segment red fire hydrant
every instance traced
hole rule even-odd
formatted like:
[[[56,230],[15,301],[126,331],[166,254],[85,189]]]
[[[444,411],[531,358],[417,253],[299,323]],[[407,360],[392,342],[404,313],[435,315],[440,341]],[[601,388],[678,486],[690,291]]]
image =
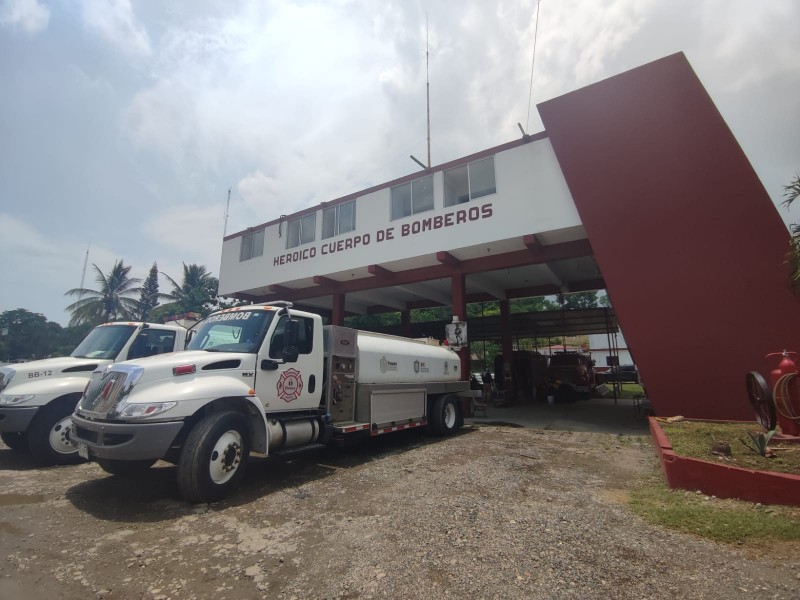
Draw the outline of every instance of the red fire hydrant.
[[[798,358],[798,352],[784,350],[783,352],[769,354],[765,357],[768,361],[773,358],[780,358],[776,367],[770,371],[769,380],[778,417],[778,422],[783,434],[796,436],[800,434],[800,391],[798,377],[798,370],[796,362]]]

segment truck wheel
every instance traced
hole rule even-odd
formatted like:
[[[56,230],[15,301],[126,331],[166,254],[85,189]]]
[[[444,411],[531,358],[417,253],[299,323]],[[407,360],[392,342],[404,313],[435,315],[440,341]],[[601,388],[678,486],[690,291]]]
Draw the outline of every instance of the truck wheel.
[[[71,442],[72,423],[71,416],[77,402],[66,398],[52,403],[40,409],[28,429],[28,442],[30,451],[36,461],[42,466],[76,464],[84,460],[78,456],[77,447]]]
[[[460,422],[458,405],[455,397],[451,395],[445,395],[437,398],[434,402],[431,417],[433,431],[437,434],[443,436],[450,435],[458,429]]]
[[[28,447],[27,432],[4,432],[0,434],[0,439],[12,450],[18,452],[28,452]]]
[[[250,447],[249,422],[243,414],[233,411],[208,414],[192,429],[183,445],[177,469],[177,483],[182,496],[191,502],[211,502],[221,498],[238,486],[244,474]]]
[[[120,476],[129,476],[144,472],[150,468],[156,461],[155,459],[151,460],[120,460],[96,458],[95,461],[104,471],[110,474]]]

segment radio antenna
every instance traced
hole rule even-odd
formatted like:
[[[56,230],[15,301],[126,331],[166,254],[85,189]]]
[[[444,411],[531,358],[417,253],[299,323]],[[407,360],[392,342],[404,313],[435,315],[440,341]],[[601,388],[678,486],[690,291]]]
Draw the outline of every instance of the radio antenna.
[[[231,188],[229,187],[227,196],[227,200],[224,217],[224,226],[223,237],[226,237],[228,219],[229,217],[229,210],[230,200]]]
[[[535,25],[534,40],[531,73],[531,78],[529,92],[528,110],[526,124],[526,129],[529,130],[530,112],[532,92],[535,60],[536,44],[538,32],[539,10],[541,0],[537,0],[537,8]],[[525,135],[526,131],[523,131],[523,135]]]
[[[427,165],[429,170],[431,167],[431,150],[430,117],[430,91],[429,68],[429,30],[428,15],[426,12],[426,92],[427,114]]]
[[[80,286],[81,291],[84,287],[84,285],[88,259],[91,242],[88,243],[85,255],[82,271]]]

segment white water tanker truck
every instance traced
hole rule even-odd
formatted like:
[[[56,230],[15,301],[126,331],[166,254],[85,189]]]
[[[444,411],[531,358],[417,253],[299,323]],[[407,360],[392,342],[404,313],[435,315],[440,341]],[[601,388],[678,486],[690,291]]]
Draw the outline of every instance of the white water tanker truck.
[[[114,322],[100,325],[94,328],[69,356],[28,362],[0,368],[0,439],[14,451],[29,451],[41,465],[69,464],[81,461],[71,438],[71,416],[93,372],[98,368],[115,362],[184,349],[187,333],[185,328],[175,325],[164,325],[136,322]]]
[[[319,315],[291,309],[290,302],[232,308],[212,314],[199,325],[185,352],[111,365],[95,372],[73,416],[75,440],[83,456],[97,462],[107,472],[120,475],[149,468],[158,458],[177,464],[178,488],[185,499],[197,502],[215,501],[234,489],[242,480],[249,453],[282,454],[347,440],[360,435],[371,436],[425,425],[439,435],[453,434],[463,423],[459,395],[469,395],[469,383],[461,379],[459,356],[453,350],[423,341],[364,332],[337,326],[323,326]]]

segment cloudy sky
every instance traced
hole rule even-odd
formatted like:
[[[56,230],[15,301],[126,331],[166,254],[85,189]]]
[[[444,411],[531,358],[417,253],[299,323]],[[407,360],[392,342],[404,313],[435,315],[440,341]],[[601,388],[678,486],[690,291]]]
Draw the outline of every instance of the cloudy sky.
[[[796,33],[800,2],[789,0],[541,0],[531,111],[528,107],[537,0],[275,0],[81,0],[0,0],[0,273],[0,311],[24,307],[65,325],[66,289],[79,286],[86,250],[90,248],[86,287],[93,287],[92,262],[106,272],[117,258],[134,266],[133,275],[144,277],[152,263],[179,280],[182,262],[204,264],[217,275],[228,188],[231,192],[228,233],[419,170],[407,156],[425,157],[425,84],[426,14],[429,25],[433,165],[518,138],[517,121],[534,133],[542,130],[535,104],[678,51],[684,51],[777,205],[784,187],[800,168],[800,46]],[[779,207],[785,221],[800,221],[800,206],[790,213]]]

